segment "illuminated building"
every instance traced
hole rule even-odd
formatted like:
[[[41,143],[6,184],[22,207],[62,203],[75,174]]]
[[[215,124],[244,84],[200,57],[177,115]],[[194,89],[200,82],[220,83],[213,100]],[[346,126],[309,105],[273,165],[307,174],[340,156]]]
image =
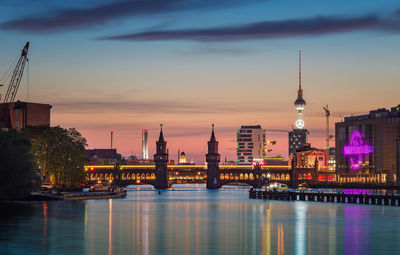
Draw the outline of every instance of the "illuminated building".
[[[16,101],[13,105],[11,115],[11,119],[9,128],[13,128],[19,130],[26,127],[31,126],[39,126],[43,125],[48,126],[50,125],[50,111],[53,105],[45,104],[35,103]],[[0,103],[0,113],[3,113],[5,107],[9,108],[11,104]]]
[[[265,165],[275,165],[279,166],[279,165],[283,166],[287,166],[290,165],[290,162],[281,156],[276,156],[274,157],[268,157],[264,159],[265,163]]]
[[[149,159],[148,148],[148,131],[149,130],[145,129],[143,130],[142,131],[142,158],[143,160],[147,160]]]
[[[307,137],[308,133],[307,129],[303,129],[305,124],[302,118],[303,111],[306,105],[306,103],[303,97],[303,93],[301,79],[301,50],[299,50],[299,81],[297,94],[297,98],[294,103],[296,109],[298,113],[298,117],[295,123],[296,128],[289,132],[289,153],[295,160],[296,156],[296,151],[303,148],[303,147],[307,142]]]
[[[181,152],[179,156],[179,160],[178,164],[186,164],[187,163],[186,156],[184,152]]]
[[[263,161],[264,156],[265,138],[265,133],[262,129],[260,125],[256,125],[252,126],[242,126],[237,132],[237,164],[246,164],[251,165],[253,160],[255,161],[259,160]]]
[[[330,171],[335,171],[336,169],[336,149],[333,147],[331,147],[327,149],[327,170]]]
[[[339,181],[356,182],[386,182],[394,181],[399,172],[399,162],[398,158],[399,152],[400,122],[400,105],[390,109],[392,110],[382,109],[370,111],[369,114],[354,116],[345,118],[343,122],[336,123],[336,168]]]
[[[296,158],[297,162],[297,166],[304,167],[314,168],[317,161],[318,170],[326,170],[327,168],[327,152],[325,149],[309,148],[304,148],[302,149],[301,149],[296,152],[297,156]]]

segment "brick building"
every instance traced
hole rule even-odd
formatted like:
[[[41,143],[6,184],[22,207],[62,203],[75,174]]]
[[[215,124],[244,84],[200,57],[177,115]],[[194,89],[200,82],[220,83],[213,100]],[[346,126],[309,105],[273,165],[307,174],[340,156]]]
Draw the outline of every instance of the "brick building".
[[[28,102],[24,102],[18,101],[11,104],[7,104],[3,103],[0,104],[0,114],[2,117],[1,121],[0,126],[4,128],[13,128],[19,130],[28,126],[50,125],[50,111],[53,105],[47,104],[34,103]],[[9,111],[10,107],[12,108],[11,115]]]

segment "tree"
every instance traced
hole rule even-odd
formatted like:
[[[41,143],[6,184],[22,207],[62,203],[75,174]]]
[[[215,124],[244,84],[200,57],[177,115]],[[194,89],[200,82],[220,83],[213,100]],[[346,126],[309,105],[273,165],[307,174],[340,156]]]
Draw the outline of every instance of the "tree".
[[[42,172],[50,175],[50,178],[53,183],[59,186],[73,186],[82,183],[85,178],[84,166],[85,160],[85,153],[86,139],[76,130],[74,128],[66,129],[57,126],[55,127],[42,127],[42,132],[36,139],[33,146],[33,151],[36,159],[42,167]]]
[[[34,161],[29,140],[22,136],[21,134],[14,130],[4,131],[6,130],[0,130],[0,200],[16,200],[25,198],[33,189],[39,185],[39,174],[37,166]]]

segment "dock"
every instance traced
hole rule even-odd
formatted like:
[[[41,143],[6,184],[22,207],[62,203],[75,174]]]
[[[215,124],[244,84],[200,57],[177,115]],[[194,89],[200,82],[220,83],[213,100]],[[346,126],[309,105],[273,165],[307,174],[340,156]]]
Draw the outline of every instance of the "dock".
[[[342,192],[317,192],[295,191],[254,190],[252,188],[249,192],[249,198],[254,199],[280,200],[289,201],[303,201],[320,202],[337,203],[358,204],[375,205],[396,206],[400,206],[400,196],[392,194],[368,194],[364,193],[356,194],[346,194]]]

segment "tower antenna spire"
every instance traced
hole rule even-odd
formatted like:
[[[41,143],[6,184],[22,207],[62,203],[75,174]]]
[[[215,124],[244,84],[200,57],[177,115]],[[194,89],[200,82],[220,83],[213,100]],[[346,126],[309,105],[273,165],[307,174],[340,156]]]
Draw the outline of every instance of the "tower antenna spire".
[[[299,48],[299,91],[301,91],[301,48]]]

